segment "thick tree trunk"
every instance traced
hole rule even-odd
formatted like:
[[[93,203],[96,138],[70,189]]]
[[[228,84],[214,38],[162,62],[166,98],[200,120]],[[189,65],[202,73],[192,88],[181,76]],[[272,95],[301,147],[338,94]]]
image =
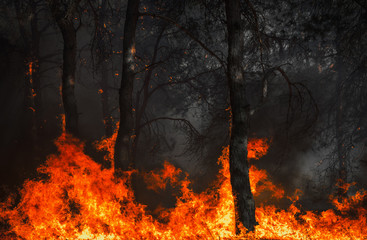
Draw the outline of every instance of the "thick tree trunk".
[[[132,99],[135,68],[134,57],[135,59],[135,34],[138,18],[139,0],[129,0],[128,3],[125,23],[124,28],[123,53],[123,60],[121,86],[119,92],[120,122],[118,134],[115,147],[115,168],[124,170],[128,168],[128,166],[134,167],[135,164],[132,157],[133,139],[135,136],[133,116],[133,103]]]
[[[228,35],[228,59],[227,74],[230,93],[230,101],[232,112],[232,123],[230,145],[230,167],[232,191],[235,198],[236,218],[236,228],[240,222],[250,231],[253,231],[256,224],[255,215],[255,206],[253,197],[250,186],[249,175],[249,170],[247,158],[247,148],[249,124],[248,123],[250,106],[246,98],[246,86],[242,66],[244,35],[241,27],[240,0],[225,0]]]

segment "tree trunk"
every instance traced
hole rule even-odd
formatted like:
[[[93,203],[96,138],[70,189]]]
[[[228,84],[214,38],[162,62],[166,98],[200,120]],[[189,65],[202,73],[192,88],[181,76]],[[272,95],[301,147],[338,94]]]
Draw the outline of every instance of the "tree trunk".
[[[63,47],[63,62],[62,85],[62,99],[64,108],[65,116],[65,128],[66,132],[73,134],[75,136],[79,136],[78,127],[78,116],[76,98],[74,93],[75,83],[76,59],[76,51],[77,47],[76,34],[76,30],[73,22],[75,13],[79,4],[80,0],[73,0],[69,1],[67,7],[64,6],[65,3],[61,2],[58,0],[48,0],[49,5],[54,18],[61,31],[63,39],[64,46]]]
[[[34,71],[33,66],[34,68],[34,62],[28,60],[26,68],[25,84],[24,107],[24,124],[25,136],[24,140],[26,141],[28,146],[34,151],[37,144],[36,143],[38,138],[37,129],[36,113],[37,109],[35,102],[35,96],[34,79],[33,75]]]
[[[255,206],[253,197],[250,186],[249,175],[249,170],[247,158],[247,149],[249,122],[249,113],[250,107],[246,97],[246,86],[242,68],[243,49],[244,37],[243,31],[241,28],[240,0],[225,0],[228,35],[228,56],[227,75],[230,92],[230,103],[232,111],[232,123],[230,143],[230,168],[232,191],[235,198],[235,203],[236,231],[239,232],[238,224],[242,223],[246,227],[248,231],[253,231],[256,224],[255,215]]]
[[[31,11],[33,15],[31,19],[31,35],[32,33],[31,42],[31,58],[30,63],[32,63],[32,80],[33,84],[32,88],[33,88],[34,109],[33,120],[32,119],[33,125],[33,130],[35,137],[36,142],[41,132],[42,112],[42,95],[41,91],[40,72],[40,34],[41,34],[38,28],[37,4],[35,1],[31,1]]]
[[[132,151],[134,134],[133,107],[132,100],[134,76],[135,72],[135,65],[134,61],[135,55],[135,34],[138,18],[139,0],[129,0],[127,7],[126,18],[124,28],[123,53],[123,58],[122,73],[121,86],[119,92],[120,122],[118,134],[115,147],[115,168],[118,169],[126,170],[129,166],[134,167],[135,163],[132,158]]]
[[[72,21],[62,21],[58,24],[62,33],[64,43],[63,56],[63,62],[62,85],[62,98],[65,114],[65,130],[73,135],[78,136],[78,116],[76,100],[74,91],[75,87],[76,56],[76,32]]]
[[[100,65],[100,69],[101,79],[100,84],[102,92],[101,95],[102,110],[103,116],[103,120],[105,131],[105,137],[111,137],[113,133],[112,122],[112,118],[111,113],[109,107],[109,79],[110,73],[109,68],[110,58],[111,58],[108,46],[109,39],[107,39],[110,34],[105,27],[107,22],[106,15],[107,17],[106,10],[108,2],[106,1],[102,1],[98,8],[99,8],[97,17],[95,15],[96,21],[96,33],[95,33],[97,45],[96,47],[96,51],[98,55],[98,64]]]
[[[108,137],[112,136],[113,132],[112,123],[112,118],[111,113],[109,107],[109,76],[108,64],[109,63],[104,60],[102,60],[101,65],[101,86],[102,92],[101,96],[102,108],[103,118],[105,130],[105,136]]]
[[[39,60],[39,53],[40,33],[38,29],[37,3],[32,0],[28,1],[27,6],[31,10],[29,12],[22,8],[19,0],[15,0],[14,5],[19,25],[19,31],[22,37],[24,43],[25,59],[26,66],[25,85],[24,110],[24,130],[25,136],[24,138],[28,146],[33,150],[37,145],[36,141],[38,139],[41,120],[41,96],[40,87]],[[26,30],[28,27],[28,23],[30,28],[30,33]]]

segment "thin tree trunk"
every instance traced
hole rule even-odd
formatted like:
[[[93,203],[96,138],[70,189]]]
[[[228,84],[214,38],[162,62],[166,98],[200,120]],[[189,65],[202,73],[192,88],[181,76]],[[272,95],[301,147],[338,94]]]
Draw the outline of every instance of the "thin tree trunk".
[[[25,83],[24,110],[24,124],[25,140],[32,150],[37,146],[36,140],[38,139],[40,123],[41,99],[40,86],[39,63],[38,64],[39,56],[40,33],[38,29],[37,5],[33,0],[29,0],[27,4],[31,11],[29,12],[21,8],[20,2],[16,0],[14,4],[19,25],[19,30],[23,40],[24,44],[26,68]],[[28,23],[30,28],[30,34],[27,34],[27,30]],[[32,17],[28,18],[31,13]]]
[[[109,76],[108,63],[104,59],[101,63],[101,83],[102,95],[101,93],[102,108],[103,118],[105,130],[105,136],[108,137],[112,136],[113,132],[112,125],[112,118],[111,113],[109,107]]]
[[[110,76],[109,65],[111,56],[108,50],[108,46],[106,38],[108,37],[109,33],[106,28],[106,15],[107,1],[103,1],[99,7],[97,16],[95,16],[96,20],[96,38],[97,44],[96,48],[98,56],[98,62],[101,66],[100,70],[101,78],[100,86],[102,91],[101,96],[102,109],[104,128],[105,126],[105,136],[108,137],[112,136],[113,132],[112,125],[112,118],[111,113],[109,107],[109,74]]]
[[[40,32],[38,28],[37,4],[34,0],[30,1],[31,7],[31,11],[33,15],[31,19],[31,32],[32,36],[31,47],[31,56],[32,70],[33,92],[34,104],[33,125],[33,129],[35,136],[35,140],[37,141],[41,132],[42,110],[42,95],[41,91],[40,72]]]
[[[62,85],[62,98],[65,114],[65,127],[66,131],[78,137],[78,116],[76,100],[74,91],[75,87],[76,56],[76,32],[72,21],[63,21],[59,23],[62,34],[64,42],[63,57],[63,62]]]
[[[228,57],[227,74],[230,93],[230,101],[232,112],[232,123],[230,143],[230,167],[232,190],[235,200],[235,205],[236,231],[239,232],[238,225],[240,222],[246,227],[248,231],[253,231],[256,224],[255,215],[255,205],[250,186],[249,175],[249,168],[247,158],[247,149],[249,122],[249,113],[250,107],[246,97],[246,86],[242,66],[244,35],[241,27],[240,0],[225,0],[228,35]]]
[[[24,110],[25,118],[24,116],[25,128],[26,135],[25,139],[32,150],[35,150],[36,145],[37,138],[38,140],[37,132],[36,109],[35,100],[34,79],[33,75],[34,71],[33,68],[35,63],[30,61],[26,67],[27,68],[26,73],[25,81]]]
[[[75,136],[79,136],[78,125],[78,116],[76,99],[74,91],[75,87],[76,56],[77,43],[76,36],[76,30],[73,22],[75,13],[79,4],[80,0],[75,0],[69,1],[68,6],[65,8],[64,4],[58,0],[48,0],[50,7],[52,13],[61,31],[63,39],[64,46],[63,47],[63,62],[62,85],[62,99],[64,108],[65,116],[65,128],[66,132],[73,134]]]
[[[115,169],[127,169],[129,165],[134,168],[135,163],[132,158],[132,151],[134,134],[133,107],[132,100],[135,64],[134,60],[135,56],[135,34],[138,18],[139,0],[129,0],[127,7],[126,18],[124,28],[123,53],[123,58],[122,73],[121,86],[119,92],[120,122],[118,134],[115,147]]]

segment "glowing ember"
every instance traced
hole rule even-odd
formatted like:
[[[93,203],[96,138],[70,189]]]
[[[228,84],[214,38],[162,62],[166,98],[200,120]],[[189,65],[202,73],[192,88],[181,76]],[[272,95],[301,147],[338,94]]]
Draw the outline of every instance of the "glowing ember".
[[[163,189],[169,184],[180,189],[175,208],[167,209],[160,209],[159,221],[151,216],[145,206],[136,202],[130,183],[130,172],[119,178],[114,177],[114,169],[103,169],[89,157],[83,153],[83,143],[64,133],[56,142],[60,154],[49,156],[45,165],[37,169],[44,177],[40,180],[29,180],[24,183],[20,200],[16,202],[11,197],[1,205],[0,219],[8,229],[0,233],[1,239],[196,239],[356,239],[363,239],[367,236],[366,223],[366,209],[359,206],[362,200],[366,198],[366,192],[359,192],[354,196],[339,202],[334,198],[330,199],[335,203],[338,214],[332,209],[320,213],[304,212],[297,208],[294,203],[285,211],[272,206],[259,206],[255,212],[259,224],[256,228],[256,232],[246,235],[244,230],[240,236],[234,236],[234,208],[229,177],[228,148],[224,148],[223,153],[218,162],[221,166],[217,180],[212,187],[201,193],[194,193],[190,187],[191,183],[185,173],[166,162],[163,169],[143,174],[149,183],[148,187],[154,190]],[[256,195],[265,190],[273,192],[273,196],[279,198],[285,193],[269,181],[265,171],[251,167],[250,172],[252,191]],[[113,139],[101,141],[99,148],[112,150]],[[114,153],[106,154],[106,160],[110,160]],[[250,147],[249,156],[257,156]],[[249,145],[258,146],[250,141]],[[351,209],[356,214],[350,215]],[[266,154],[262,150],[254,150]]]

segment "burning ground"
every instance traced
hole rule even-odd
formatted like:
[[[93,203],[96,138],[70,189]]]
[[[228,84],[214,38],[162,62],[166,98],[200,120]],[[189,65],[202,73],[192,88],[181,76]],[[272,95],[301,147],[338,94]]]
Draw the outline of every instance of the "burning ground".
[[[224,148],[218,162],[220,169],[216,180],[211,187],[200,193],[194,192],[188,175],[168,162],[164,163],[163,169],[145,173],[134,171],[122,173],[120,177],[115,177],[113,168],[104,168],[83,152],[84,143],[64,133],[55,142],[59,153],[49,156],[45,164],[38,168],[39,178],[26,181],[20,191],[20,197],[9,196],[8,200],[2,203],[0,218],[3,226],[0,235],[4,239],[366,239],[367,234],[366,223],[367,210],[361,206],[367,195],[365,191],[358,191],[355,195],[340,199],[330,196],[330,200],[335,208],[319,212],[304,211],[297,201],[301,193],[297,190],[293,196],[285,196],[282,188],[273,184],[265,170],[258,169],[252,165],[250,169],[250,178],[252,190],[255,197],[264,194],[268,194],[268,201],[257,205],[256,216],[258,223],[255,233],[247,234],[243,227],[240,235],[235,235],[233,196],[231,190],[228,157],[228,147]],[[168,187],[175,189],[176,205],[172,208],[159,207],[152,213],[146,206],[136,201],[132,185],[133,175],[141,175],[146,181],[147,188],[156,192],[164,191]],[[248,145],[248,157],[252,160],[261,158],[267,152],[269,140],[263,139],[252,139]],[[101,150],[107,150],[105,161],[112,161],[114,137],[99,142],[96,147]],[[270,203],[285,198],[292,202],[288,208],[281,209]],[[345,191],[350,187],[346,183]]]

